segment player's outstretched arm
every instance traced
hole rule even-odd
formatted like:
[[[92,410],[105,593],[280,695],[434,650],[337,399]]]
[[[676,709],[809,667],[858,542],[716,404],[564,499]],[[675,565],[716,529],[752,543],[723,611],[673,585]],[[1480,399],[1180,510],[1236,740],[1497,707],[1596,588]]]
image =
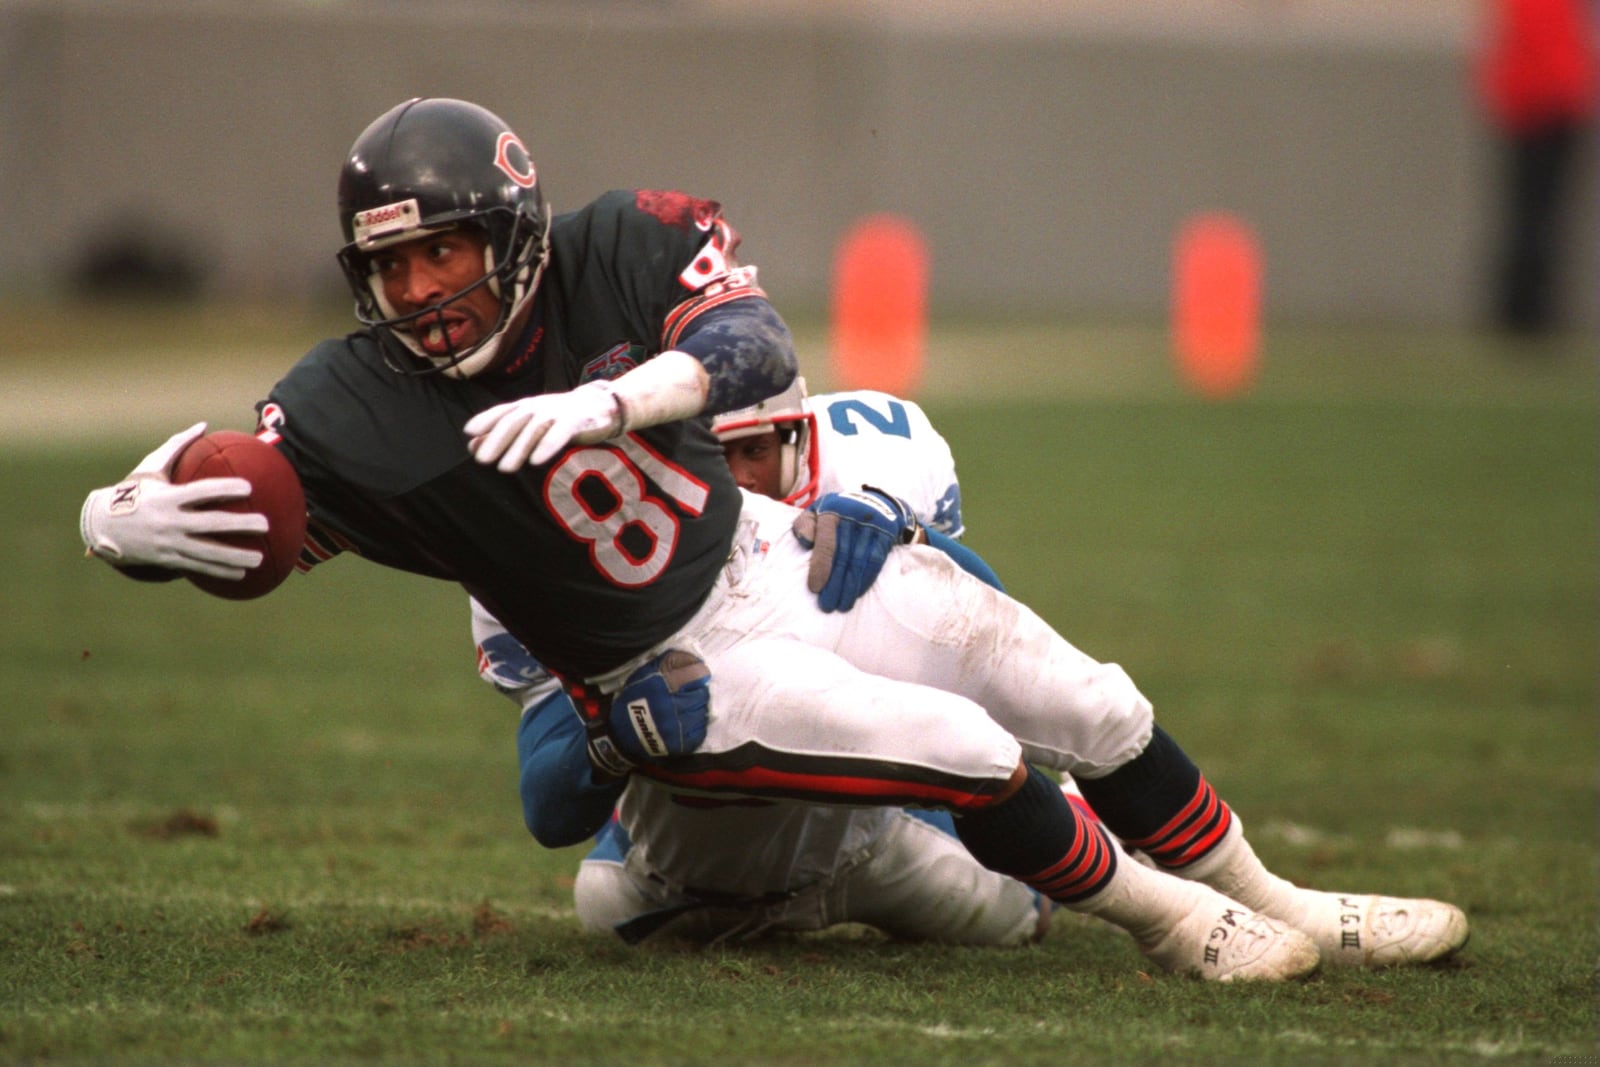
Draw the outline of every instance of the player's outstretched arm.
[[[694,356],[708,372],[708,387],[703,411],[714,415],[753,405],[787,389],[798,375],[798,363],[791,334],[775,308],[763,297],[747,294],[737,299],[716,305],[696,315],[678,335],[673,347]]]
[[[475,415],[464,427],[474,459],[509,473],[527,464],[543,465],[570,444],[589,444],[609,439],[628,431],[752,404],[785,388],[798,372],[788,328],[764,299],[748,296],[700,313],[678,337],[677,344],[615,379],[590,381],[568,392],[541,394],[498,405]]]
[[[596,443],[634,429],[698,415],[704,406],[708,376],[698,360],[684,352],[667,351],[614,380],[593,380],[567,392],[539,394],[492,407],[473,416],[464,427],[474,459],[508,473],[527,465],[543,465],[570,444]]]
[[[182,451],[206,432],[204,421],[174,435],[147,456],[118,484],[90,491],[80,511],[80,532],[88,552],[136,578],[165,579],[180,571],[237,581],[262,562],[262,552],[229,545],[216,537],[229,534],[264,534],[269,526],[265,514],[224,511],[212,505],[250,496],[251,484],[243,478],[201,478],[178,486],[171,482],[172,467]]]

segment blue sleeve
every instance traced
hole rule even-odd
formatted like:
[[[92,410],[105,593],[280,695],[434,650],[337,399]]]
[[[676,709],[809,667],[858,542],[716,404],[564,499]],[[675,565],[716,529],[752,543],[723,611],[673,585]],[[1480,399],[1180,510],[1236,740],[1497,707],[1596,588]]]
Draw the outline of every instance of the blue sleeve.
[[[1004,587],[995,572],[978,554],[960,542],[931,528],[924,527],[928,543],[948,555],[964,570],[996,589],[1004,592]]]
[[[799,370],[790,331],[774,307],[763,296],[748,295],[711,306],[695,315],[673,346],[699,359],[710,375],[705,412],[713,415],[755,404],[789,387]]]
[[[596,834],[609,818],[626,785],[625,779],[596,784],[592,776],[582,725],[567,695],[558,691],[523,714],[518,733],[520,788],[526,825],[538,843],[547,848],[560,848],[584,842]]]

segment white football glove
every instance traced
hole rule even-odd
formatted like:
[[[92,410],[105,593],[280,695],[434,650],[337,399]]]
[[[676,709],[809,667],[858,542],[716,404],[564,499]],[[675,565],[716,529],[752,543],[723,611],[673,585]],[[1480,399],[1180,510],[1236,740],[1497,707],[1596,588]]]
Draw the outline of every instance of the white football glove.
[[[207,424],[202,422],[174,435],[143,459],[121,483],[89,492],[80,514],[80,533],[90,553],[118,567],[149,565],[237,581],[262,562],[262,552],[232,546],[212,538],[220,534],[264,534],[269,527],[265,515],[211,509],[209,505],[248,497],[252,487],[244,478],[205,478],[177,486],[170,482],[172,464],[182,450],[205,433]]]
[[[615,379],[590,381],[568,392],[537,395],[493,407],[475,415],[464,426],[474,458],[485,465],[497,462],[498,469],[509,474],[525,464],[539,465],[547,462],[569,444],[593,444],[630,431],[698,415],[704,407],[709,387],[708,373],[696,357],[678,350],[666,350]]]
[[[613,437],[624,429],[623,409],[609,381],[597,379],[566,392],[536,395],[492,407],[473,416],[464,427],[474,459],[483,464],[496,464],[499,470],[509,473],[526,464],[542,465],[569,444],[590,444]]]

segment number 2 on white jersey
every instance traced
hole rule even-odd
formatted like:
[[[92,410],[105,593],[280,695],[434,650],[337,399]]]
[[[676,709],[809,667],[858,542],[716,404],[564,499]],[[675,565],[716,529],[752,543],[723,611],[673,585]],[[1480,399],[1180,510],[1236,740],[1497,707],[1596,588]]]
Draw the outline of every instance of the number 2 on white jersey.
[[[827,407],[828,418],[833,429],[842,436],[854,436],[861,431],[852,416],[884,435],[911,438],[911,428],[905,407],[901,403],[892,400],[887,403],[887,414],[879,411],[856,397],[832,402]]]

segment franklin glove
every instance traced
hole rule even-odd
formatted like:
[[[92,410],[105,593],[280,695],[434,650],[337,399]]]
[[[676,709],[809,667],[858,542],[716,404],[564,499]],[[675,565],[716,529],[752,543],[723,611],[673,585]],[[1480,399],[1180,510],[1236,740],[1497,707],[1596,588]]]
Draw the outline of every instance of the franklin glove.
[[[686,651],[668,650],[633,671],[611,702],[607,716],[586,720],[587,747],[592,765],[615,778],[624,776],[637,766],[695,752],[706,736],[710,711],[709,670],[700,658]]]
[[[205,433],[207,423],[201,422],[171,437],[139,463],[121,483],[89,492],[80,514],[80,533],[90,553],[120,568],[136,570],[149,566],[237,581],[263,560],[260,551],[232,546],[216,539],[217,534],[265,534],[269,525],[265,515],[213,509],[214,504],[249,497],[252,485],[244,478],[204,478],[176,486],[170,482],[171,467],[182,450]]]
[[[807,587],[818,596],[819,606],[823,612],[848,611],[878,576],[892,546],[916,542],[922,527],[909,506],[902,499],[865,485],[862,490],[825,495],[797,518],[793,528],[802,543],[812,548]]]

